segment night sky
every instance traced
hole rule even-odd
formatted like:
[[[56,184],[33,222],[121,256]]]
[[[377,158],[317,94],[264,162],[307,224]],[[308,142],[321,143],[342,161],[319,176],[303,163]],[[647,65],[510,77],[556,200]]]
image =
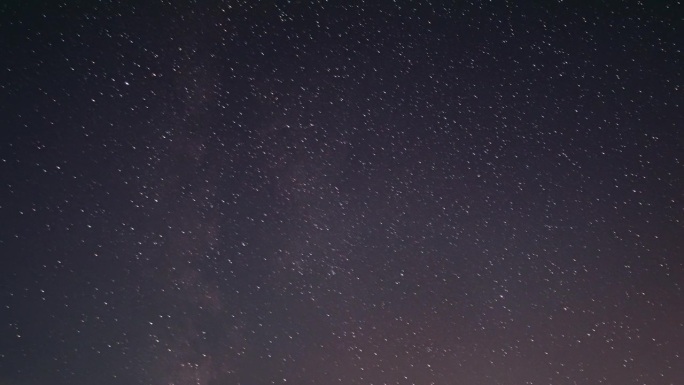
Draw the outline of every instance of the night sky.
[[[5,1],[0,7],[0,385],[259,385],[263,384],[324,385],[489,385],[684,384],[684,110],[681,2],[587,2],[582,5],[548,1],[438,2],[231,1],[57,2]]]

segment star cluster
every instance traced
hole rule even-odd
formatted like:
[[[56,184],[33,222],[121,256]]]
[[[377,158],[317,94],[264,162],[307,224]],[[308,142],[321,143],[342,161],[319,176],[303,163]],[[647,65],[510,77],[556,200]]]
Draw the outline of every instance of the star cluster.
[[[684,379],[684,147],[682,103],[681,8],[680,2],[569,5],[564,2],[509,2],[157,1],[129,4],[106,2],[54,2],[40,7],[13,1],[0,7],[0,83],[2,134],[0,145],[0,384],[125,384],[176,385],[333,384],[348,385],[681,384]]]

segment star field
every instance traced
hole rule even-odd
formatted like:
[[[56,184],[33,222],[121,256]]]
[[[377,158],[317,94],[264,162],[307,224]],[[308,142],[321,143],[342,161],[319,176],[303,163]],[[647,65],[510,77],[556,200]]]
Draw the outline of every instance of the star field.
[[[157,1],[132,4],[103,1],[32,4],[13,2],[0,6],[0,278],[0,384],[24,385],[53,384],[246,385],[269,384],[449,385],[588,384],[684,384],[684,145],[681,42],[682,4],[674,1],[626,3],[507,2]]]

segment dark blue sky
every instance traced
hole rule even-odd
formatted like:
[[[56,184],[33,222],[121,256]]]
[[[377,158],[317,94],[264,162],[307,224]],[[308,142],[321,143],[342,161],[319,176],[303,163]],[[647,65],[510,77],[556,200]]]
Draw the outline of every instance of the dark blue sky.
[[[136,4],[72,2],[44,5],[13,2],[0,6],[0,278],[0,383],[23,385],[56,384],[246,385],[269,384],[467,384],[490,385],[549,384],[680,384],[684,379],[684,184],[682,106],[681,4],[670,2],[571,4],[564,2],[396,2],[343,4],[335,2],[154,2]]]

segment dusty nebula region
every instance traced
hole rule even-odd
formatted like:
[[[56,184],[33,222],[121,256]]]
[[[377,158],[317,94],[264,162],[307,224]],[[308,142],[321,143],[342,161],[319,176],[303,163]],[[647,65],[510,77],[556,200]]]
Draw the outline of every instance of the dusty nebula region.
[[[681,38],[682,6],[674,1],[623,3],[397,1],[393,2],[270,1],[6,2],[0,9],[0,384],[203,385],[320,384],[361,385],[571,385],[575,384],[676,385],[684,383],[684,145]]]

